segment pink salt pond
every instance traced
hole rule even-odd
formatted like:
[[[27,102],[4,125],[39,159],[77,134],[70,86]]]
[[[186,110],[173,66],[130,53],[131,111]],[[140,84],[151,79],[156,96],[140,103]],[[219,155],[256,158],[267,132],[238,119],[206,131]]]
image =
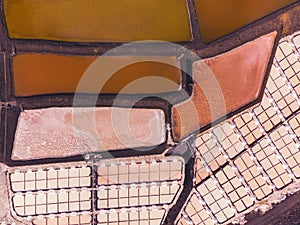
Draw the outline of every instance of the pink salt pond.
[[[206,125],[258,99],[263,88],[263,83],[267,70],[267,66],[271,56],[277,32],[272,32],[245,44],[226,53],[210,58],[194,62],[193,67],[193,78],[195,82],[192,96],[187,100],[172,107],[172,124],[173,138],[177,141]]]
[[[155,146],[163,143],[166,138],[165,117],[163,111],[158,109],[129,109],[113,107],[107,107],[103,108],[52,108],[32,110],[26,110],[20,113],[19,119],[15,136],[15,140],[12,155],[12,160],[25,160],[47,158],[55,158],[66,157],[94,152],[123,149]]]

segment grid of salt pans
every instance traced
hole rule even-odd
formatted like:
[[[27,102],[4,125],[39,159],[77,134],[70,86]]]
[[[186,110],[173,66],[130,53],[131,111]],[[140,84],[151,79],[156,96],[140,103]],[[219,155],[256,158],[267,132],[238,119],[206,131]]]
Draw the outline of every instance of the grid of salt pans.
[[[52,225],[95,224],[95,220],[98,224],[113,224],[117,225],[126,223],[131,224],[135,224],[140,221],[140,224],[160,224],[166,216],[166,210],[174,204],[176,199],[183,188],[184,168],[184,162],[181,157],[171,156],[170,157],[154,158],[147,157],[131,159],[124,158],[118,161],[114,160],[100,160],[89,166],[63,167],[55,167],[58,165],[44,165],[38,169],[26,169],[12,168],[9,174],[9,178],[11,186],[11,199],[14,212],[19,218],[23,218],[30,221],[34,224],[41,225]]]
[[[195,167],[194,191],[183,207],[176,224],[183,225],[189,224],[194,225],[227,224],[235,215],[242,215],[254,205],[278,190],[286,187],[299,179],[300,173],[300,82],[300,32],[284,38],[280,41],[261,102],[255,106],[200,134],[193,142],[195,149]]]

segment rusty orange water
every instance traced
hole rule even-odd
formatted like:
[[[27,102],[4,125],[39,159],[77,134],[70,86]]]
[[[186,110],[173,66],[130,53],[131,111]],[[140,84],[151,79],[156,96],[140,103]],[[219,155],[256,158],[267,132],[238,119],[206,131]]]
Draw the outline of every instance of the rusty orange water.
[[[201,35],[204,42],[210,42],[234,31],[252,22],[286,6],[292,3],[298,1],[296,0],[241,0],[195,0],[196,9],[200,28]]]
[[[14,95],[19,96],[27,96],[47,94],[74,93],[80,80],[90,67],[94,67],[89,71],[89,75],[93,78],[80,87],[79,91],[85,93],[95,93],[117,94],[121,91],[125,94],[151,94],[178,91],[181,87],[181,74],[179,62],[173,57],[155,57],[159,62],[143,60],[145,58],[133,57],[107,57],[87,56],[67,56],[47,54],[21,54],[13,58]],[[110,74],[110,69],[115,67],[121,62],[127,66],[119,68],[115,73]],[[100,59],[103,60],[106,67],[98,66],[93,66],[95,62]],[[110,78],[108,80],[104,79],[106,77]],[[98,87],[102,87],[101,91]]]

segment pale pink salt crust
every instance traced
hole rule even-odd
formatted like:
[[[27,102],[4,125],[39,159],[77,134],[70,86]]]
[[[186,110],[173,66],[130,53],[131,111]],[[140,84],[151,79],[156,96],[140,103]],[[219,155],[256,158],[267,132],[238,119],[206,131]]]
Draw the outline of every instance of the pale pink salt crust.
[[[174,141],[177,141],[189,134],[225,115],[257,99],[260,93],[268,64],[272,51],[277,32],[272,32],[243,45],[226,53],[208,59],[197,61],[193,64],[193,74],[195,82],[192,95],[189,99],[184,102],[180,103],[172,108],[172,128]]]
[[[146,147],[158,145],[164,142],[166,138],[165,119],[163,111],[158,109],[130,109],[111,107],[103,108],[52,108],[33,110],[26,110],[21,112],[16,130],[13,150],[12,155],[12,160],[25,160],[47,158],[59,158],[83,154],[93,152],[131,148]]]

